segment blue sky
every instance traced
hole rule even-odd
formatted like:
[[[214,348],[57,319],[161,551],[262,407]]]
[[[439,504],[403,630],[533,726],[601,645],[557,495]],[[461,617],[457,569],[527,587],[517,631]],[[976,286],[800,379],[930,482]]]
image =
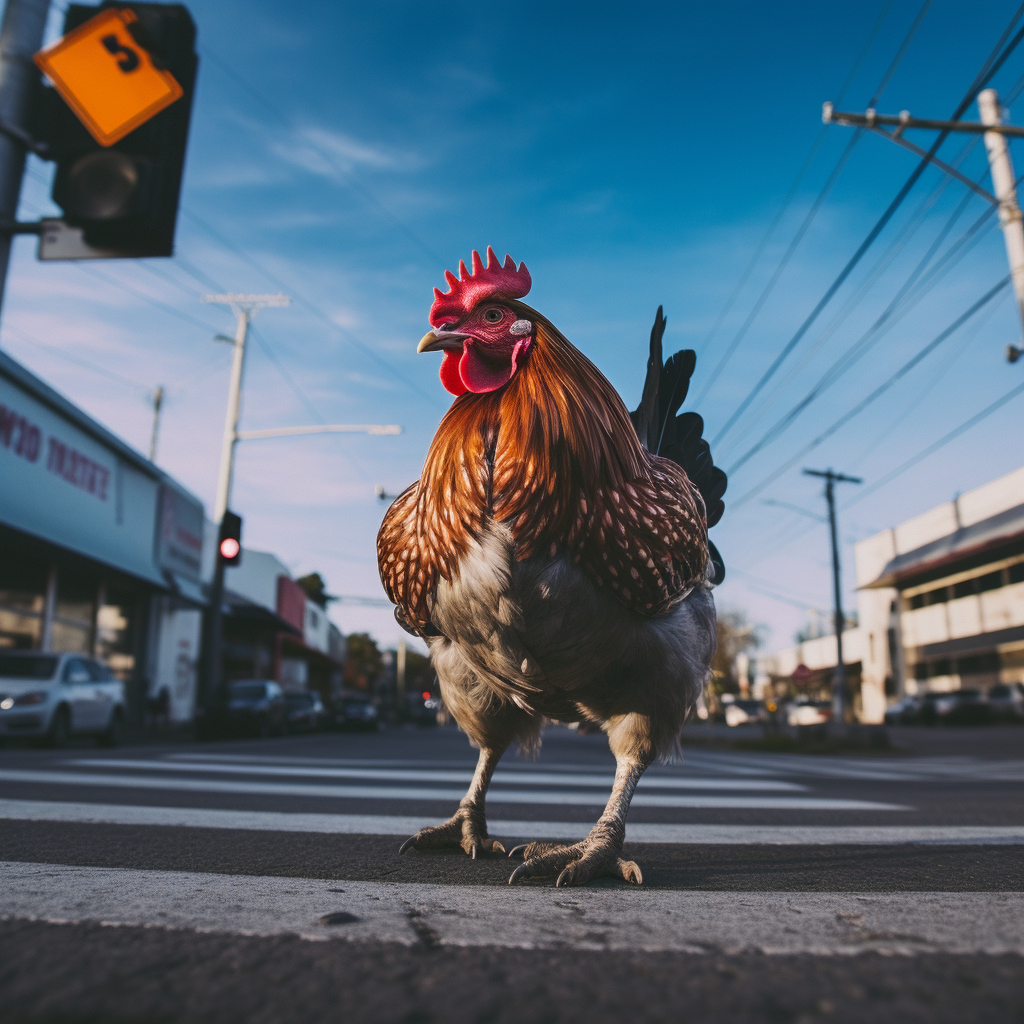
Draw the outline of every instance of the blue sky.
[[[198,25],[201,61],[175,259],[39,265],[31,238],[16,238],[0,336],[4,348],[144,452],[152,422],[146,394],[158,383],[168,388],[158,462],[213,506],[230,352],[210,338],[233,327],[228,312],[199,302],[209,289],[291,293],[292,307],[260,313],[247,367],[243,428],[340,421],[400,423],[401,437],[336,436],[241,443],[232,505],[245,516],[245,541],[278,554],[296,573],[319,570],[335,593],[382,597],[372,543],[383,512],[373,486],[395,493],[414,479],[449,396],[439,385],[437,357],[414,353],[443,270],[489,244],[528,263],[535,282],[529,300],[603,369],[632,408],[640,394],[650,320],[661,302],[669,318],[666,345],[699,352],[691,403],[748,315],[853,135],[831,126],[748,281],[713,335],[712,331],[821,131],[821,102],[835,98],[870,39],[842,106],[863,110],[921,8],[920,3],[620,4],[267,3],[206,0],[189,6]],[[785,645],[805,620],[804,606],[830,607],[828,536],[813,521],[764,499],[825,511],[819,485],[799,473],[800,465],[829,466],[875,481],[1024,379],[1001,352],[1022,333],[1011,298],[1003,295],[892,389],[793,468],[773,476],[779,467],[1007,274],[1003,242],[991,217],[965,255],[821,398],[731,477],[725,517],[713,535],[732,573],[716,599],[767,626],[769,646]],[[765,304],[698,407],[714,437],[813,307],[916,165],[913,156],[875,136],[862,136]],[[854,273],[743,418],[714,446],[716,460],[728,468],[854,343],[889,303],[965,196],[964,188],[930,169]],[[846,601],[854,605],[852,543],[1020,465],[1022,396],[934,455],[842,512]],[[935,0],[877,106],[884,112],[943,118],[952,113],[1015,11],[1012,1],[981,5]],[[400,635],[388,610],[339,606],[331,614],[345,631],[368,629],[389,645]],[[48,165],[33,160],[23,194],[23,219],[50,212]],[[1024,45],[993,80],[1003,96],[1024,76]],[[947,247],[986,211],[984,200],[973,198],[948,232]],[[987,166],[980,142],[964,155],[962,169],[975,178]],[[771,483],[738,509],[729,505],[767,477]],[[970,137],[943,146],[944,159],[958,159]]]

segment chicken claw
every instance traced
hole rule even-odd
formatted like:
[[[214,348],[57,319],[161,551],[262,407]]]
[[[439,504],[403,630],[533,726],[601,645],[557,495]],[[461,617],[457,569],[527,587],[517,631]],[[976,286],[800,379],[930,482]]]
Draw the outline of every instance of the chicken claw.
[[[549,876],[558,873],[556,887],[585,884],[596,877],[607,875],[642,885],[642,872],[636,862],[625,860],[618,855],[620,851],[613,842],[588,839],[572,845],[533,843],[516,846],[509,854],[510,858],[522,852],[525,861],[515,869],[509,879],[510,885],[521,879]]]
[[[399,851],[399,856],[411,848],[423,851],[450,848],[460,848],[475,861],[480,853],[505,853],[505,848],[499,841],[488,837],[484,816],[469,807],[460,807],[453,817],[441,825],[422,829],[403,843]]]

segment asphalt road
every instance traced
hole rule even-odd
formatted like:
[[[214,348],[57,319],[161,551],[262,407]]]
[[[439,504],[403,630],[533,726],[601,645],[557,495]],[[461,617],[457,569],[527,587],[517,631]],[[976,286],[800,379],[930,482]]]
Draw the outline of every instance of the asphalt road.
[[[714,1019],[718,1021],[1024,1021],[1024,729],[903,732],[898,750],[882,756],[817,757],[689,748],[682,766],[656,766],[641,783],[629,818],[626,853],[644,869],[642,888],[606,879],[582,889],[554,890],[552,878],[507,886],[512,862],[498,856],[472,861],[460,852],[397,855],[404,836],[450,815],[473,769],[474,753],[455,730],[406,730],[208,744],[156,743],[106,752],[83,743],[59,752],[13,747],[0,752],[0,1018],[45,1021],[572,1021]],[[585,834],[606,800],[614,765],[603,738],[552,728],[535,763],[507,756],[491,787],[489,830],[509,846],[533,839],[575,839]]]

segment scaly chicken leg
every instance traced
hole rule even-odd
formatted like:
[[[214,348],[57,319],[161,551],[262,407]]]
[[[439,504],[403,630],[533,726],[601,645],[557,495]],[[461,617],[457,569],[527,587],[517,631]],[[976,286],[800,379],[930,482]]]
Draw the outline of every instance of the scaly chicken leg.
[[[399,851],[400,856],[410,849],[425,850],[459,847],[475,860],[480,852],[505,853],[504,846],[498,841],[488,837],[485,812],[485,797],[494,769],[507,748],[507,743],[499,747],[481,746],[477,765],[469,789],[460,802],[459,808],[453,816],[442,825],[424,828],[404,842]]]
[[[600,875],[609,875],[642,885],[642,873],[636,862],[625,860],[620,856],[625,836],[625,820],[636,785],[649,763],[630,755],[616,755],[617,768],[613,788],[605,810],[584,841],[570,845],[531,843],[516,847],[509,854],[510,858],[520,852],[527,859],[512,872],[509,885],[521,879],[558,874],[556,886],[582,885]]]

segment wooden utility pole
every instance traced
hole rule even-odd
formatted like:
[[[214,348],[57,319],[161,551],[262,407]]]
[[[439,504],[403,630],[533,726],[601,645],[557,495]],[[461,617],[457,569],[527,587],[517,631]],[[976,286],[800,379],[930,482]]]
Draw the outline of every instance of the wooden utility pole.
[[[841,582],[841,570],[835,504],[834,485],[838,482],[861,483],[863,479],[834,472],[831,468],[825,471],[814,470],[804,468],[804,474],[826,479],[825,495],[828,506],[833,568],[834,614],[834,624],[837,646],[837,663],[834,671],[832,691],[832,718],[834,722],[841,723],[846,721],[849,713],[849,703],[842,643],[842,636],[845,619],[842,603]]]

